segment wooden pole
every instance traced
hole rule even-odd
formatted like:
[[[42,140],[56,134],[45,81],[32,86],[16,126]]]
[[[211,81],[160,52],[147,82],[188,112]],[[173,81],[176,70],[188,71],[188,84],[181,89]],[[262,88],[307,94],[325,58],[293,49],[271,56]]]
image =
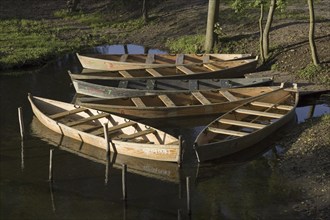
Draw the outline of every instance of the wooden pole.
[[[180,149],[178,150],[180,150],[179,155],[178,167],[181,167],[182,166],[183,152],[183,144],[182,135],[181,135],[178,137],[179,141],[179,145]]]
[[[22,107],[19,107],[18,110],[18,115],[19,119],[20,131],[21,137],[23,140],[24,136],[24,127],[23,112]]]
[[[190,177],[188,177],[190,176],[186,177],[186,182],[187,198],[187,211],[188,215],[191,215],[191,207],[190,192]]]
[[[21,141],[21,169],[23,172],[24,168],[24,143],[22,139]]]
[[[105,177],[105,185],[109,184],[108,183],[109,172],[109,168],[110,158],[107,154],[106,159],[107,157],[106,162]]]
[[[181,220],[181,209],[178,209],[178,220]]]
[[[50,153],[49,164],[49,181],[52,182],[53,180],[53,165],[52,167],[53,161],[52,163],[53,157],[53,153],[54,149],[50,149]]]
[[[124,164],[122,166],[122,186],[123,200],[126,200],[127,198],[127,187],[126,180],[127,166],[128,165]]]
[[[110,144],[109,140],[108,127],[108,123],[104,123],[103,125],[104,131],[104,136],[106,144],[106,148],[107,156],[109,155],[110,151]]]

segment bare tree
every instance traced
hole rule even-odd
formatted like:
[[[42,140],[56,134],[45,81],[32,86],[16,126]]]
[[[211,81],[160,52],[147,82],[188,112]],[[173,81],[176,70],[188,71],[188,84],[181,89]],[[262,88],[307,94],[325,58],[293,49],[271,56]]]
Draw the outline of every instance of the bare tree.
[[[148,16],[148,0],[143,0],[142,12],[142,16],[145,24],[147,23],[149,19]]]
[[[259,40],[260,38],[259,45],[260,50],[261,62],[264,63],[265,61],[264,49],[263,40],[263,25],[262,25],[264,9],[264,5],[262,2],[260,5],[260,11],[259,24],[260,36]]]
[[[314,9],[313,0],[306,0],[308,1],[310,22],[309,27],[309,41],[311,53],[312,58],[313,62],[314,65],[317,66],[319,65],[319,60],[316,47],[314,38],[315,32],[315,20]]]
[[[269,54],[269,36],[270,30],[272,23],[276,6],[277,2],[277,0],[271,0],[270,3],[269,12],[268,10],[268,15],[264,30],[263,37],[263,54],[265,58],[268,58]]]
[[[67,3],[68,10],[69,12],[73,12],[77,10],[77,7],[80,2],[80,0],[68,0]]]
[[[208,52],[212,51],[212,50],[217,39],[217,35],[214,31],[215,24],[217,21],[218,16],[219,12],[219,0],[209,0],[208,9],[207,25],[206,32],[205,46],[205,51]]]

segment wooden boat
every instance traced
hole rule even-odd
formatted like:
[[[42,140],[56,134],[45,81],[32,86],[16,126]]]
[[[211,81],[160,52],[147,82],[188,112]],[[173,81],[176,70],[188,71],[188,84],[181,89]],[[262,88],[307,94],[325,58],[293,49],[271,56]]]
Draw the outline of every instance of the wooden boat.
[[[144,159],[111,153],[109,157],[105,149],[99,148],[62,135],[51,130],[46,127],[34,116],[30,125],[31,135],[38,138],[55,147],[59,149],[97,163],[104,164],[105,166],[105,171],[111,174],[113,168],[118,169],[122,169],[122,164],[127,164],[127,172],[147,177],[169,182],[178,183],[180,182],[179,167],[174,163]]]
[[[200,132],[195,141],[194,146],[197,158],[199,162],[216,159],[232,154],[252,146],[265,138],[291,120],[295,115],[295,109],[297,105],[299,96],[297,87],[296,86],[292,89],[287,89],[281,88],[268,93],[243,104],[223,115],[212,122]]]
[[[255,71],[257,64],[258,57],[254,59],[247,59],[228,61],[215,62],[204,64],[195,64],[187,66],[178,65],[180,66],[163,67],[140,69],[129,70],[109,71],[100,71],[96,70],[84,69],[81,73],[77,74],[70,74],[71,79],[88,79],[111,80],[118,80],[123,79],[128,80],[145,79],[159,79],[163,78],[184,79],[219,78],[233,78],[244,77],[245,72],[246,73]]]
[[[80,141],[84,143],[90,144],[103,149],[107,149],[108,144],[110,144],[110,151],[124,155],[153,160],[176,162],[181,163],[181,140],[157,129],[107,113],[97,111],[92,109],[88,109],[71,104],[39,97],[34,97],[29,94],[28,98],[35,116],[47,127],[56,132]],[[108,125],[108,131],[109,143],[107,143],[103,126],[106,122]]]
[[[122,55],[114,54],[98,54],[80,55],[77,53],[77,57],[81,64],[83,68],[99,70],[103,70],[114,71],[121,70],[142,69],[149,68],[166,67],[178,65],[186,65],[193,64],[210,63],[214,61],[224,61],[241,59],[246,58],[250,58],[253,56],[250,54],[177,54],[173,55],[167,54],[120,54]]]
[[[157,95],[149,95],[132,97],[108,99],[92,98],[78,98],[77,103],[82,106],[120,115],[133,119],[142,118],[147,118],[158,119],[163,118],[167,119],[174,118],[183,118],[191,116],[201,116],[218,115],[226,112],[242,104],[255,97],[272,91],[279,87],[250,87],[246,88],[240,88],[224,89],[208,91],[196,91]]]
[[[72,82],[77,93],[89,96],[104,98],[112,98],[125,97],[140,96],[148,94],[163,94],[194,91],[199,90],[198,91],[225,88],[237,88],[241,87],[264,86],[269,85],[273,82],[273,78],[265,77],[263,78],[256,78],[250,79],[244,78],[222,79],[206,79],[184,80],[165,79],[151,80],[132,80],[128,81],[114,80],[78,80],[72,79]]]

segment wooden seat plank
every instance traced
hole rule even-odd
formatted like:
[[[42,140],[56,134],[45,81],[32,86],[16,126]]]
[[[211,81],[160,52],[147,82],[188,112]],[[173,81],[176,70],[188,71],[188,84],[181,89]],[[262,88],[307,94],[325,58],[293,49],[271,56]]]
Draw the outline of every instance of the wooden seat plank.
[[[155,55],[153,54],[148,54],[146,60],[146,64],[150,64],[154,63],[155,59]]]
[[[236,136],[240,137],[248,135],[249,133],[237,131],[230,130],[218,128],[212,127],[208,127],[208,130],[214,133],[223,134],[225,135]]]
[[[208,105],[212,103],[200,92],[196,91],[197,92],[192,92],[192,94],[198,101],[204,105]]]
[[[240,113],[244,114],[260,116],[274,118],[280,118],[284,116],[283,114],[274,113],[258,111],[246,109],[238,109],[234,110],[238,113]]]
[[[204,66],[205,67],[212,71],[216,71],[221,69],[223,68],[221,68],[209,63],[205,63],[207,64],[203,64]]]
[[[118,138],[123,139],[132,139],[146,135],[152,133],[156,132],[155,131],[154,129],[145,129],[147,130],[139,131],[139,132],[128,135],[126,134],[119,135]]]
[[[118,71],[123,77],[128,78],[133,78],[133,77],[129,72],[125,70],[120,70],[122,71]]]
[[[157,71],[155,69],[149,68],[145,70],[153,76],[156,77],[160,77],[164,76],[162,75]]]
[[[219,90],[220,94],[224,96],[224,97],[230,101],[236,101],[239,99],[236,97],[228,91],[226,90],[220,90],[220,92]]]
[[[108,132],[111,133],[117,132],[122,129],[127,127],[136,125],[137,123],[132,121],[128,121],[128,122],[123,123],[113,126],[112,126],[108,128]],[[104,134],[104,130],[102,125],[102,128],[99,129],[92,132],[91,133],[95,135],[99,135]]]
[[[135,97],[131,98],[132,101],[137,107],[142,108],[146,107],[146,106],[143,102],[141,98],[137,97]]]
[[[219,122],[226,124],[234,125],[242,127],[246,127],[250,128],[261,129],[265,127],[266,125],[254,123],[241,121],[226,119],[220,119]]]
[[[176,68],[183,72],[184,73],[188,75],[194,74],[196,73],[184,66],[177,66]]]
[[[120,58],[120,62],[125,62],[127,60],[128,56],[128,54],[123,54]]]
[[[277,109],[290,111],[293,107],[294,106],[284,105],[278,105],[271,103],[262,102],[254,101],[256,102],[251,102],[251,105],[260,107],[275,108]]]
[[[92,117],[85,118],[78,120],[70,122],[65,125],[69,126],[74,126],[78,125],[94,120],[105,117],[109,116],[109,113],[101,113],[101,114],[90,116]]]
[[[175,104],[167,95],[163,94],[164,95],[160,95],[158,96],[164,104],[168,107],[173,107],[177,106]]]
[[[176,59],[176,64],[179,65],[184,63],[184,54],[177,54]]]
[[[67,116],[81,112],[85,111],[88,109],[81,107],[71,110],[63,112],[62,112],[55,114],[49,116],[51,119],[56,120]]]

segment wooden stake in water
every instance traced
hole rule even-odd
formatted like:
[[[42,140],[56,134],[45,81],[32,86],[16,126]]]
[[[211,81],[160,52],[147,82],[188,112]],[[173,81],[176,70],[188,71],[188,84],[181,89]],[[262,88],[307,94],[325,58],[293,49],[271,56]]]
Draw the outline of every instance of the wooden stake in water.
[[[110,151],[110,145],[109,138],[108,127],[108,123],[104,123],[103,125],[104,131],[104,136],[106,144],[106,148],[107,156],[109,155]]]
[[[122,188],[123,196],[123,200],[126,200],[127,198],[127,189],[126,180],[127,166],[128,165],[124,164],[122,166]]]
[[[191,215],[191,207],[190,192],[190,177],[188,177],[190,176],[186,177],[186,182],[187,198],[187,211],[188,215]]]
[[[49,164],[49,181],[52,182],[53,180],[53,165],[52,167],[53,163],[52,161],[53,159],[53,153],[54,149],[50,149],[50,153]]]
[[[178,138],[179,140],[179,145],[180,149],[179,156],[178,166],[181,167],[182,163],[183,155],[183,142],[181,134]]]
[[[24,136],[24,127],[23,112],[22,107],[19,107],[18,110],[18,115],[19,119],[20,131],[21,137],[23,140]]]

